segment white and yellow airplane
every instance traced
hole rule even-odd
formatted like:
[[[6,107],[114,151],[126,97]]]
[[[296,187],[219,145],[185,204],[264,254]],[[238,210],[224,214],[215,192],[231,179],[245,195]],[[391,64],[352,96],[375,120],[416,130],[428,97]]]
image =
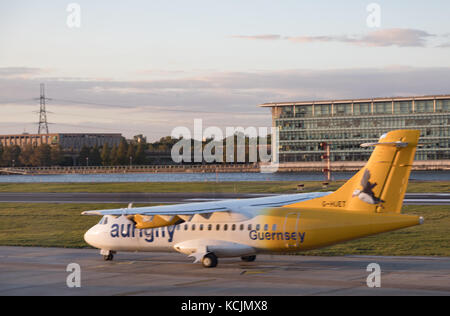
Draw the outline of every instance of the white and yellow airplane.
[[[84,237],[87,243],[99,249],[105,260],[112,260],[116,251],[156,251],[179,252],[195,258],[194,263],[201,261],[204,267],[216,267],[219,258],[228,257],[240,257],[245,261],[254,261],[258,253],[286,253],[314,249],[366,236],[417,225],[423,223],[423,217],[400,214],[420,132],[415,130],[396,130],[383,135],[377,143],[364,144],[361,146],[375,146],[367,165],[335,192],[294,194],[259,198],[173,205],[83,212],[84,215],[103,215],[101,221],[87,232]]]

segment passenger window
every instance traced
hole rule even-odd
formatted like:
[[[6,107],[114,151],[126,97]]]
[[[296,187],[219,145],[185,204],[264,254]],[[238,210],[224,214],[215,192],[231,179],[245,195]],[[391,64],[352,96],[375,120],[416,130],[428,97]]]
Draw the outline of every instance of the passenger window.
[[[219,231],[220,229],[220,224],[217,224],[216,226],[216,230]]]
[[[236,226],[234,223],[232,226],[232,231],[235,231],[236,227]]]
[[[260,229],[260,224],[257,224],[256,226],[256,230],[259,231]]]
[[[199,229],[201,231],[202,231],[204,226],[202,225],[204,224],[200,224]]]
[[[249,224],[248,226],[248,230],[251,231],[252,229],[252,224]]]
[[[212,230],[212,226],[210,223],[208,226],[208,230],[211,231]]]
[[[272,229],[272,231],[276,231],[277,229],[277,225],[275,224],[273,224]]]
[[[185,224],[184,226],[184,230],[187,231],[188,229],[188,224]]]
[[[267,231],[268,231],[268,229],[269,225],[267,224],[264,225],[264,230]]]
[[[108,219],[106,216],[103,223],[105,225],[107,225],[108,221]]]
[[[243,231],[244,229],[244,224],[241,224],[240,226],[240,230]]]
[[[224,224],[224,231],[227,231],[228,227],[228,225],[226,224]]]
[[[192,231],[195,231],[195,227],[196,229],[195,224],[192,224],[192,228],[191,226]]]

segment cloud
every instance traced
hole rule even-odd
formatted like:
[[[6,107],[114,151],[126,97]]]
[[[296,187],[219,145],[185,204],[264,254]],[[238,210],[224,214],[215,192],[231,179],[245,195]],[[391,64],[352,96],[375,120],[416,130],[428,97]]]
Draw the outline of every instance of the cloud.
[[[0,67],[0,78],[3,77],[8,77],[12,78],[16,77],[25,78],[32,77],[45,72],[44,70],[40,68],[26,67]]]
[[[231,37],[234,38],[251,40],[277,40],[282,39],[282,37],[281,35],[273,34],[264,34],[262,35],[247,36],[245,35],[236,35]]]
[[[337,37],[329,36],[299,36],[295,37],[287,37],[284,39],[291,41],[291,42],[302,43],[324,42],[329,42],[336,41],[337,39]]]
[[[88,79],[32,78],[0,78],[0,105],[5,100],[23,99],[28,98],[34,104],[33,98],[39,97],[39,83],[46,83],[47,96],[65,107],[76,107],[77,103],[102,108],[117,108],[130,109],[139,107],[144,108],[171,111],[185,111],[203,113],[229,113],[256,112],[255,105],[271,100],[294,98],[335,98],[383,96],[397,95],[399,91],[411,94],[422,94],[449,93],[447,84],[450,80],[450,68],[422,68],[399,66],[394,66],[382,68],[374,68],[319,70],[303,69],[253,72],[217,72],[197,77],[188,76],[172,80],[167,79],[163,80],[116,81]]]
[[[221,128],[228,126],[271,126],[271,116],[269,110],[257,107],[261,103],[274,102],[402,96],[441,94],[449,94],[450,68],[423,68],[395,66],[376,68],[322,70],[301,69],[251,72],[214,72],[200,76],[187,76],[171,80],[161,79],[126,81],[103,80],[92,78],[34,78],[0,77],[0,105],[4,110],[0,119],[0,133],[21,133],[26,122],[31,123],[37,121],[38,117],[32,110],[38,110],[39,102],[33,99],[39,96],[39,84],[45,81],[47,97],[52,98],[48,103],[49,117],[52,131],[75,131],[122,132],[129,137],[142,132],[151,139],[169,135],[174,127],[179,126],[191,127],[194,118],[202,118],[205,126],[217,126]],[[13,121],[25,124],[6,125]]]
[[[257,40],[277,40],[281,39],[296,43],[332,42],[353,44],[354,45],[374,47],[386,47],[390,46],[407,47],[425,47],[427,44],[427,40],[436,35],[434,35],[422,30],[397,28],[392,28],[390,29],[383,29],[374,31],[364,35],[357,35],[353,36],[349,35],[333,36],[328,35],[318,36],[296,36],[292,37],[273,34],[274,35],[238,36],[232,36],[235,38]]]
[[[354,40],[354,43],[363,45],[372,46],[388,46],[411,47],[425,47],[428,38],[436,36],[425,31],[413,29],[405,29],[395,28],[393,29],[377,30],[359,39]]]
[[[450,48],[450,42],[446,42],[448,43],[444,43],[437,46],[439,48]]]

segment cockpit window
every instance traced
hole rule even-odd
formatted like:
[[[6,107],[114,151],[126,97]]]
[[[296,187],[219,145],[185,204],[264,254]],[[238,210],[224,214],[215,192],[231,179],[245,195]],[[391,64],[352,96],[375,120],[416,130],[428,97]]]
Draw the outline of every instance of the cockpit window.
[[[98,224],[99,225],[106,225],[108,222],[108,217],[104,216],[103,216]]]

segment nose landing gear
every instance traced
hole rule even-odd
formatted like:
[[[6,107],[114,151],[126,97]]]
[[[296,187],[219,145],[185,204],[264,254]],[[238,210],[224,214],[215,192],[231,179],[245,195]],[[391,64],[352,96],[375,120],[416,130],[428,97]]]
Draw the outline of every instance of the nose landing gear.
[[[102,249],[100,252],[101,256],[102,254],[105,261],[112,261],[114,258],[114,254],[116,254],[116,252],[115,251],[105,250]]]

